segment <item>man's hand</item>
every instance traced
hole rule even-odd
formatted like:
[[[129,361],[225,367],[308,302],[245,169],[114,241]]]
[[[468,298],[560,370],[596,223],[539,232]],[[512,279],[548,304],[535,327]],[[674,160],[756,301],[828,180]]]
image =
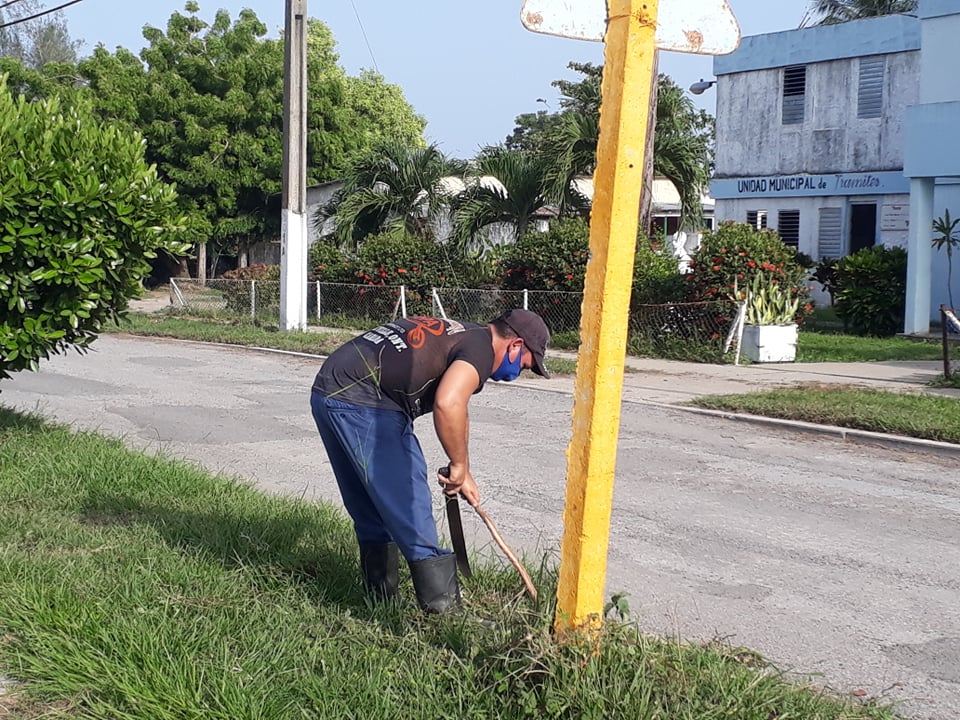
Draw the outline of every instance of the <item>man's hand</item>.
[[[446,495],[455,495],[459,492],[469,504],[474,507],[478,506],[480,502],[478,489],[469,469],[451,465],[438,469],[438,481]]]

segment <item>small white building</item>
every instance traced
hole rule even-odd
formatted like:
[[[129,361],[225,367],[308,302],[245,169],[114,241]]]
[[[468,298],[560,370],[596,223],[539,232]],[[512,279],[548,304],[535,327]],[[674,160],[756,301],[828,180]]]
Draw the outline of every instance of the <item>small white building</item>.
[[[951,55],[960,31],[960,3],[955,0],[920,0],[918,16],[895,15],[744,38],[737,52],[714,59],[717,97],[716,173],[711,188],[717,221],[732,220],[776,229],[785,242],[816,259],[843,256],[876,244],[908,247],[911,263],[906,332],[926,332],[940,302],[947,302],[946,257],[931,254],[932,220],[948,207],[960,209],[960,194],[947,176],[960,174],[960,147],[955,138],[960,122],[960,78]]]

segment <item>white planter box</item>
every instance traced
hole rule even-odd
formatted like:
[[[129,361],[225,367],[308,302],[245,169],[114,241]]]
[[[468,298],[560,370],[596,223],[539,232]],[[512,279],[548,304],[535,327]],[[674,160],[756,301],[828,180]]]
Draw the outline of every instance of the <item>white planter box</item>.
[[[766,325],[760,326],[745,324],[743,329],[742,346],[742,355],[751,361],[760,363],[771,362],[794,362],[796,355],[798,328],[797,324],[785,325]]]

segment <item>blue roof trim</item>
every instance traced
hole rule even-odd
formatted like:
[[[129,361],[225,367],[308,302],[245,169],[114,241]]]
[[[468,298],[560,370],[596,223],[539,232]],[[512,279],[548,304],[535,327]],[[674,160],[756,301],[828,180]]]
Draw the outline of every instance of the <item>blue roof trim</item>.
[[[920,50],[921,43],[921,24],[919,18],[903,15],[888,16],[753,36],[743,38],[738,49],[729,55],[714,57],[714,76],[851,58]]]
[[[921,19],[941,17],[960,13],[956,0],[921,0],[918,9],[918,15]]]

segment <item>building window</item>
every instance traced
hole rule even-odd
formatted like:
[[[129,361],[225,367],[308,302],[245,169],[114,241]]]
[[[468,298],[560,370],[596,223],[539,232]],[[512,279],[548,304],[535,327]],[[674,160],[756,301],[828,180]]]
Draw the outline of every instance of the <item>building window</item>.
[[[843,239],[842,208],[820,208],[819,213],[818,246],[818,259],[832,258],[836,259],[843,256]]]
[[[783,87],[782,124],[800,124],[804,122],[805,114],[806,74],[806,66],[793,66],[783,69]]]
[[[767,211],[763,210],[749,210],[746,215],[746,223],[757,229],[763,229],[768,227],[767,216]]]
[[[885,70],[885,56],[861,58],[859,68],[858,107],[858,119],[880,118],[882,113],[884,76]]]
[[[784,244],[796,248],[799,246],[800,210],[781,210],[778,214],[778,220],[777,231],[781,239]]]

